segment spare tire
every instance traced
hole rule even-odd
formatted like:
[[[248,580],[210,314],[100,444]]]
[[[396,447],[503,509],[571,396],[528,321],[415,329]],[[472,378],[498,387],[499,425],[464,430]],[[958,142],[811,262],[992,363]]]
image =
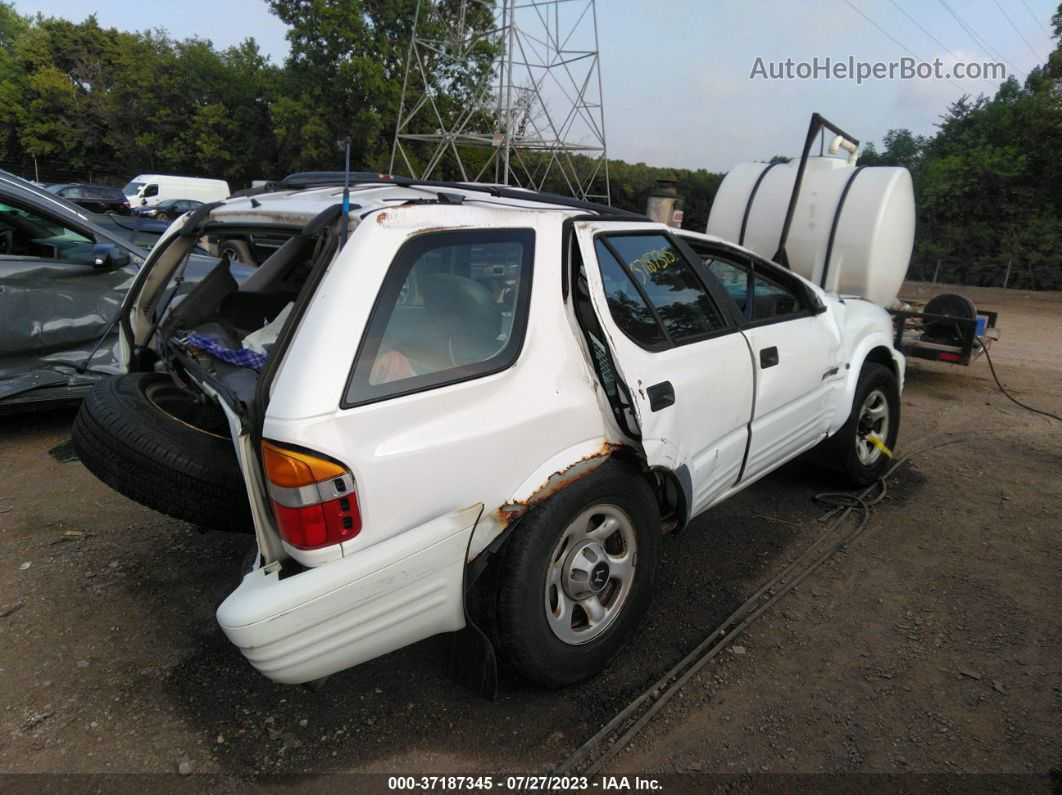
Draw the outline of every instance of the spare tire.
[[[246,532],[253,532],[247,494],[224,413],[216,406],[177,386],[169,375],[151,372],[115,376],[98,382],[82,404],[73,426],[72,441],[79,458],[96,477],[122,494],[146,506],[176,518],[213,529]]]
[[[974,302],[964,295],[944,293],[935,296],[928,301],[923,310],[925,314],[943,316],[960,320],[977,320],[977,311]],[[963,325],[953,320],[935,319],[924,321],[925,338],[952,344],[961,344],[966,337]]]

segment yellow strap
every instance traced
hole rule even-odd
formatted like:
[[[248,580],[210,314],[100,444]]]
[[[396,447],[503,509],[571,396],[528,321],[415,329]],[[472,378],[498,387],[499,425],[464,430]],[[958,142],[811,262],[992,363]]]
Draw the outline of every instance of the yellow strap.
[[[873,434],[868,434],[865,438],[873,445],[889,458],[893,458],[893,453],[884,443],[880,438]]]

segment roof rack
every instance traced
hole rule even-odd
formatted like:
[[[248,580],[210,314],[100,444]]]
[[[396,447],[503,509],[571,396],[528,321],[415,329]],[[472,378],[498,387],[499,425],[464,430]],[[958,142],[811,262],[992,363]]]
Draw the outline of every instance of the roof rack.
[[[507,186],[434,180],[420,180],[406,177],[366,173],[351,173],[349,181],[350,186],[371,184],[448,189],[456,189],[488,194],[494,197],[547,204],[583,210],[604,216],[622,217],[631,220],[651,221],[644,215],[602,204],[546,192],[511,188]],[[321,187],[340,186],[344,184],[344,172],[322,172],[299,172],[285,177],[281,184],[286,188],[298,190]]]

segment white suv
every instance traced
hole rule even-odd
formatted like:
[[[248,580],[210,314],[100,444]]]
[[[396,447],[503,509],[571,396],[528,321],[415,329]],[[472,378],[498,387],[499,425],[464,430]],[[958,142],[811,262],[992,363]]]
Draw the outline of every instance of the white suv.
[[[495,647],[526,676],[554,687],[594,674],[624,645],[648,606],[661,537],[793,458],[809,450],[857,485],[877,478],[898,432],[904,357],[893,348],[890,316],[873,303],[833,295],[738,246],[601,206],[494,186],[427,183],[396,179],[360,182],[351,189],[349,214],[335,188],[267,194],[207,206],[179,220],[159,242],[130,292],[121,322],[121,352],[129,373],[103,382],[84,403],[75,426],[75,443],[85,464],[109,485],[153,508],[221,530],[253,527],[260,555],[216,614],[222,629],[258,670],[280,682],[315,680],[434,634],[459,630],[468,620],[467,594],[478,579]],[[223,262],[182,300],[170,300],[191,247],[204,235],[251,229],[292,235],[252,276],[238,285]]]

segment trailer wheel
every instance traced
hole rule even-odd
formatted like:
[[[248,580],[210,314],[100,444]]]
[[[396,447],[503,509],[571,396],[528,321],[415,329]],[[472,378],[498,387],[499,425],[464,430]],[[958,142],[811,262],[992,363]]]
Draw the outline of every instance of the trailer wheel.
[[[878,479],[889,465],[889,455],[868,439],[872,435],[877,437],[889,451],[893,451],[898,435],[900,420],[900,395],[896,376],[888,366],[870,362],[864,364],[856,388],[850,415],[844,426],[816,450],[818,462],[839,473],[847,486],[864,487]]]
[[[83,402],[73,427],[72,440],[81,462],[99,479],[122,494],[146,506],[179,519],[210,528],[241,532],[254,531],[246,491],[225,418],[216,405],[197,401],[194,396],[178,387],[169,375],[150,372],[116,376],[99,381]]]
[[[959,319],[972,320],[977,319],[977,311],[974,302],[964,295],[944,293],[935,296],[928,301],[923,310],[926,314],[937,315],[942,315]],[[965,335],[961,324],[950,320],[926,320],[925,325],[925,338],[951,343],[961,344]]]

